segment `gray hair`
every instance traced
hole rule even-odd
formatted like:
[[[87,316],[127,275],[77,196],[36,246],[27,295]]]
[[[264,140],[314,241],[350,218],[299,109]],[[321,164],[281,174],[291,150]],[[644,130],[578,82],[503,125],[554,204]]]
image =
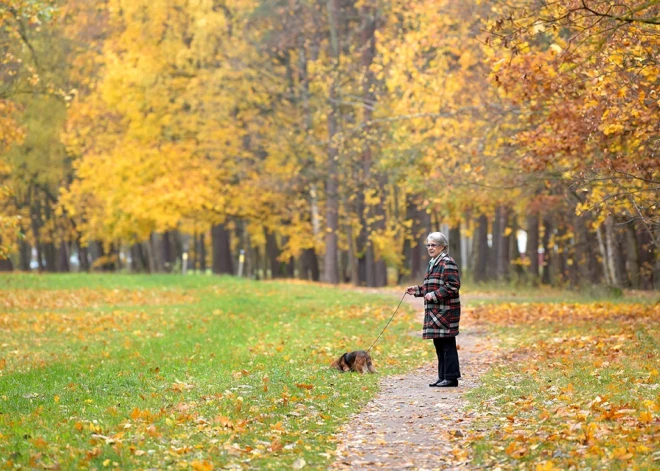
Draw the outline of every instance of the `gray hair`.
[[[442,233],[440,232],[431,232],[427,237],[427,242],[431,241],[439,245],[440,246],[444,246],[446,249],[448,246],[448,240],[446,236]]]

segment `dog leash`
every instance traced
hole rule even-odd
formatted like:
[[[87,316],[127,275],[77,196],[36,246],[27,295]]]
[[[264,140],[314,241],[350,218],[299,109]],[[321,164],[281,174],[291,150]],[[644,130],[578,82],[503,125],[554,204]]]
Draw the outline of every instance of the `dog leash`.
[[[404,294],[399,303],[397,307],[387,323],[380,333],[376,339],[372,344],[367,351],[368,353],[382,335],[390,323],[397,312],[404,299],[408,292],[404,292]]]

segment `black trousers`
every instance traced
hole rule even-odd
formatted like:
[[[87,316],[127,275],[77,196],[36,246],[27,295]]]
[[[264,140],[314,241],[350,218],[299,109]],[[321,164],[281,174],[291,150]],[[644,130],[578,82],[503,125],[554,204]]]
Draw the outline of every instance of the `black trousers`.
[[[459,363],[458,353],[456,345],[456,337],[445,337],[441,338],[434,338],[433,340],[438,360],[438,378],[451,380],[456,379],[461,377]]]

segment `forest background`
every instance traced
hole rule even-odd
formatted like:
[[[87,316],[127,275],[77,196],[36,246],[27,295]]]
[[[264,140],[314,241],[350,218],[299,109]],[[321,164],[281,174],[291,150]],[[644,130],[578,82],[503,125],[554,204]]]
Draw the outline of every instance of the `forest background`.
[[[579,0],[557,2],[477,0],[4,0],[0,2],[0,268],[48,271],[130,270],[138,273],[197,270],[257,277],[292,277],[375,287],[421,276],[427,263],[423,240],[431,229],[447,231],[452,254],[473,281],[512,280],[574,287],[601,284],[618,288],[657,289],[660,283],[660,164],[657,156],[660,144],[660,1]]]

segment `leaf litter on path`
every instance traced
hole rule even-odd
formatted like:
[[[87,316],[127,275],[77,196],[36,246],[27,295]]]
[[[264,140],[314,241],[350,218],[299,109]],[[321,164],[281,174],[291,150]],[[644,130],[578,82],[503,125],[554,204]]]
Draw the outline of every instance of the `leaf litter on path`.
[[[466,466],[471,460],[468,444],[470,436],[471,413],[465,411],[466,402],[465,393],[478,384],[479,377],[488,367],[493,356],[483,345],[482,333],[471,323],[469,317],[461,320],[461,334],[457,337],[462,377],[458,388],[432,388],[427,385],[437,379],[436,363],[427,363],[408,374],[386,377],[381,380],[381,391],[364,409],[345,424],[337,435],[337,458],[330,468],[334,470],[408,469],[423,470],[453,469]],[[420,299],[405,298],[419,310],[422,305]],[[433,345],[429,341],[429,349],[433,351]]]

